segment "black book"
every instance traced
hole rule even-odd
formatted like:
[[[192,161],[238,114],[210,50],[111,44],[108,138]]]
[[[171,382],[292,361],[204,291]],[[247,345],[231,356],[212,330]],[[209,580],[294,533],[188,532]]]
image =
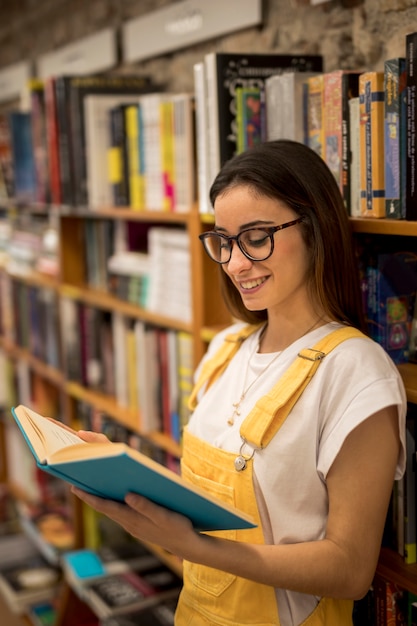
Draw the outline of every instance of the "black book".
[[[122,615],[108,618],[100,621],[100,626],[174,626],[175,613],[177,604],[177,598],[160,602],[157,605],[148,607],[141,610],[132,611]]]
[[[182,579],[162,563],[158,563],[146,568],[123,571],[105,575],[84,585],[82,597],[97,614],[102,617],[109,617],[115,615],[121,615],[153,606],[162,601],[177,599],[182,585]]]
[[[406,84],[407,106],[407,125],[406,148],[406,188],[405,192],[406,200],[406,219],[415,221],[417,218],[417,196],[416,177],[417,173],[416,150],[417,132],[416,128],[417,108],[417,32],[406,34]]]
[[[226,53],[215,52],[205,55],[205,67],[207,94],[208,129],[210,170],[212,179],[216,175],[222,165],[237,152],[236,95],[236,88],[241,87],[263,87],[266,79],[275,74],[280,74],[286,71],[296,71],[319,72],[323,71],[323,58],[319,55],[308,55],[240,53]]]
[[[127,147],[126,134],[126,118],[125,111],[129,104],[120,104],[110,110],[109,118],[110,130],[110,147],[111,153],[110,160],[111,183],[113,194],[114,206],[130,206],[129,171]]]

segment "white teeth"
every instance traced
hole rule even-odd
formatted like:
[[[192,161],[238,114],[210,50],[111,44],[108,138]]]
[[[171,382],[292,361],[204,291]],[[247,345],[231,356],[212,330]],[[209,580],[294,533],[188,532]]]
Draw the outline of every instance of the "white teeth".
[[[241,287],[244,289],[251,289],[258,286],[264,282],[264,279],[257,279],[259,280],[254,280],[243,282],[241,283]]]

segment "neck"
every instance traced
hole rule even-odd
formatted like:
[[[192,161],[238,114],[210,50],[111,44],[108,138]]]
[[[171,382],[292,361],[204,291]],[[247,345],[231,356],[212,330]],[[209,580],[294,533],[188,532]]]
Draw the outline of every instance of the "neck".
[[[300,321],[285,320],[278,324],[273,325],[268,321],[261,333],[259,344],[259,352],[264,353],[282,351],[296,341],[305,335],[329,322],[325,316],[317,316]]]

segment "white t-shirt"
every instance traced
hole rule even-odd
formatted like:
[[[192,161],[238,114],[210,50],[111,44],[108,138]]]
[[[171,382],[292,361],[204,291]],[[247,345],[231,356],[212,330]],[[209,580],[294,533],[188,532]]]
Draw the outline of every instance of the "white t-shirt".
[[[389,405],[398,405],[399,420],[402,446],[396,472],[397,479],[403,475],[405,464],[405,434],[406,400],[405,390],[397,369],[385,351],[375,342],[364,337],[346,340],[324,358],[312,379],[277,434],[263,450],[256,451],[253,457],[256,495],[267,543],[292,543],[322,539],[325,533],[328,505],[325,480],[328,472],[349,433],[369,416]],[[330,323],[309,333],[284,350],[281,355],[256,353],[260,330],[245,341],[222,376],[214,382],[206,393],[200,393],[199,403],[189,422],[189,432],[214,446],[238,454],[242,443],[239,432],[240,425],[259,398],[266,394],[284,373],[302,348],[311,348],[323,337],[341,325]],[[318,601],[316,597],[278,589],[277,596],[281,626],[297,626],[312,612]],[[211,343],[203,361],[215,353],[227,334],[236,331],[245,324],[236,324],[217,335]],[[261,372],[259,379],[248,391],[232,426],[226,423],[233,413],[233,404],[238,401],[242,393]],[[268,363],[275,358],[274,363],[263,372]]]

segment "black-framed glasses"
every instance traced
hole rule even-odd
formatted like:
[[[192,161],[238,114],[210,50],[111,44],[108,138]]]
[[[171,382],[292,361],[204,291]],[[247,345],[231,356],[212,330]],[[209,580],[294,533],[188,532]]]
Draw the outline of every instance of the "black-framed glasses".
[[[229,262],[231,258],[233,244],[234,240],[243,254],[252,261],[263,261],[270,257],[274,250],[274,234],[278,231],[288,228],[301,222],[304,218],[300,217],[296,219],[274,227],[261,227],[242,230],[237,236],[227,236],[221,233],[214,231],[208,231],[199,235],[199,237],[202,242],[207,253],[211,259],[220,264],[225,264]]]

